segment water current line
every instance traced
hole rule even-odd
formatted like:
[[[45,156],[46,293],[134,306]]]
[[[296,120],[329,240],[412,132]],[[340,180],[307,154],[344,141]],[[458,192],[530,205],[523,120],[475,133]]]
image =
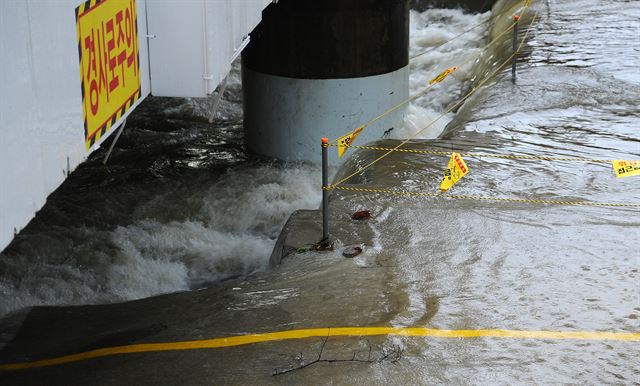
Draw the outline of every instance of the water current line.
[[[554,200],[532,199],[523,199],[499,197],[472,196],[466,195],[444,195],[441,193],[419,192],[406,191],[373,187],[367,187],[365,188],[355,187],[335,186],[331,189],[356,192],[373,193],[379,193],[398,196],[419,197],[441,198],[458,200],[479,201],[492,201],[514,203],[526,203],[535,204],[558,205],[580,206],[603,207],[634,208],[640,208],[640,204],[626,203],[595,202],[589,201],[568,201]]]
[[[491,79],[505,67],[522,47],[526,41],[529,33],[536,20],[540,10],[540,8],[538,8],[532,19],[520,44],[517,51],[512,53],[501,65],[497,67],[495,71],[484,79],[468,93],[459,100],[446,111],[423,128],[415,133],[411,136],[400,143],[393,149],[399,149],[422,132],[432,126],[438,121],[451,112],[479,90],[483,85]],[[351,174],[332,185],[326,188],[331,189],[343,183],[366,170],[393,152],[394,151],[389,151],[368,164],[360,168]]]
[[[327,187],[328,189],[332,189],[340,185],[355,176],[363,172],[381,160],[385,158],[390,154],[400,148],[425,130],[432,126],[441,119],[459,106],[470,97],[485,83],[501,70],[504,66],[513,57],[513,53],[507,61],[497,68],[491,75],[486,78],[476,87],[475,87],[458,101],[437,118],[432,121],[426,126],[421,129],[395,147],[388,151],[384,154],[368,164],[360,168],[351,174],[337,182]]]
[[[428,49],[420,52],[410,57],[409,61],[411,61],[421,56],[431,52],[437,49],[454,41],[477,28],[487,23],[485,22],[481,22],[466,30],[450,39]],[[514,22],[504,31],[495,38],[492,42],[488,44],[485,48],[490,46],[493,42],[502,36],[514,26],[516,22]],[[501,19],[505,14],[510,13],[510,9],[507,9],[494,18],[497,20]],[[525,4],[525,10],[531,5]]]
[[[410,62],[411,61],[421,56],[431,52],[443,46],[452,42],[466,34],[472,31],[480,26],[484,25],[486,22],[481,22],[450,39],[419,53],[409,58]]]
[[[474,153],[462,153],[460,156],[472,158],[489,158],[506,159],[529,160],[556,161],[588,163],[603,163],[610,164],[615,160],[609,159],[592,159],[577,157],[536,156],[509,154]],[[402,152],[409,153],[446,156],[448,157],[451,155],[451,151],[420,150],[422,149],[400,149],[383,147],[379,147],[360,145],[348,145],[344,147],[351,148],[380,151]],[[336,147],[338,145],[332,144],[327,145]]]
[[[433,87],[437,83],[431,83],[423,90],[415,94],[393,106],[378,116],[359,126],[361,128],[367,127],[402,107],[403,106],[413,101],[422,96]],[[501,37],[512,30],[516,23],[515,21],[488,43],[478,55],[473,55],[471,56],[461,63],[456,66],[460,68],[472,61],[479,58],[483,53],[487,49],[497,42],[498,42]],[[431,49],[435,49],[451,42],[455,40],[464,34],[474,29],[478,26],[485,23],[480,23],[471,29]],[[336,145],[340,136],[332,141],[329,145]],[[430,51],[430,49],[420,54],[411,58],[411,60]],[[529,8],[529,4],[524,8],[523,13]],[[417,135],[427,128],[425,128],[415,134]],[[506,13],[502,13],[499,17],[501,17]]]

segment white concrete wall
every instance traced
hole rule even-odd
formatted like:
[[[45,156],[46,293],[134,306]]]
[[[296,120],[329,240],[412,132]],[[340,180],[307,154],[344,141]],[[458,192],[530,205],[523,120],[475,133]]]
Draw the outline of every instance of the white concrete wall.
[[[69,168],[74,170],[89,154],[85,147],[76,24],[74,11],[80,2],[75,0],[41,1],[34,0],[12,1],[6,0],[0,3],[0,251],[10,242],[16,232],[20,231],[46,202],[46,197],[64,181]],[[143,98],[149,91],[147,53],[147,43],[142,40],[140,46],[141,87]],[[137,0],[139,35],[144,37],[146,24],[144,8],[145,0]]]
[[[88,152],[85,146],[75,10],[81,2],[77,0],[0,0],[0,251],[4,248],[46,202],[46,197],[64,181],[69,170],[74,170],[108,135],[103,136]],[[213,91],[229,70],[230,59],[243,40],[260,20],[262,9],[272,1],[266,0],[206,0],[206,5],[200,0],[136,0],[138,23],[139,52],[142,96],[133,107],[138,105],[151,91],[147,37],[147,13],[156,18],[149,21],[158,37],[150,43],[156,55],[151,67],[155,71],[153,88],[158,95],[177,96],[202,96]],[[115,123],[110,133],[115,131],[126,115]],[[202,76],[207,74],[213,77],[205,84]],[[205,30],[208,44],[202,45]],[[206,9],[206,21],[203,15],[201,9]],[[205,63],[205,51],[209,54]]]
[[[194,97],[204,97],[214,91],[217,86],[229,72],[232,59],[238,54],[249,34],[261,19],[261,12],[272,0],[154,0],[147,3],[148,26],[150,35],[149,44],[151,63],[151,93],[155,96]]]

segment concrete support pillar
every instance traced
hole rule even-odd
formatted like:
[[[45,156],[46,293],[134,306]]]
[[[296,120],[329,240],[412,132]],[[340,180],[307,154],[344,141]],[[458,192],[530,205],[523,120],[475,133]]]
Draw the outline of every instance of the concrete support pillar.
[[[244,122],[248,148],[256,153],[285,160],[310,160],[319,163],[321,156],[317,145],[320,137],[328,137],[332,140],[354,129],[408,97],[408,69],[409,23],[407,0],[281,0],[263,11],[263,20],[251,35],[251,42],[242,54],[242,74],[244,94]],[[361,144],[382,137],[384,132],[402,125],[404,109],[400,109],[363,130],[355,144]],[[336,164],[338,159],[335,151],[330,151],[329,163]]]

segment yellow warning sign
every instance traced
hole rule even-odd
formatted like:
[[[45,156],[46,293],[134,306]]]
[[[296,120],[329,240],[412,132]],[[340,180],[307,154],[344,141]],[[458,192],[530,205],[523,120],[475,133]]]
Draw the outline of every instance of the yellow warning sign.
[[[445,192],[449,189],[459,180],[467,174],[469,170],[466,164],[459,153],[453,152],[451,155],[447,168],[444,173],[444,177],[440,185],[440,191]]]
[[[363,130],[365,126],[361,126],[353,132],[342,137],[338,138],[338,153],[340,159],[348,147],[352,145],[355,140],[358,136]]]
[[[140,97],[140,83],[137,16],[135,0],[90,0],[81,3],[75,10],[80,68],[81,90],[83,109],[85,141],[88,149],[110,130],[113,126],[132,106]]]
[[[429,81],[429,85],[433,85],[434,83],[438,83],[442,81],[448,76],[454,72],[459,68],[455,66],[447,69],[431,80]]]
[[[633,176],[640,175],[640,161],[636,160],[612,160],[613,168],[617,178],[620,178]]]

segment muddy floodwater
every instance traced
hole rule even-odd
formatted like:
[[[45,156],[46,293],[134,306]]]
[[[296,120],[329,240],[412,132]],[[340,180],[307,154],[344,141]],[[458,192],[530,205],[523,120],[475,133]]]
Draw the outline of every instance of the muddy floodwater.
[[[318,209],[320,172],[315,165],[278,163],[252,158],[243,148],[240,85],[234,83],[212,124],[200,104],[154,99],[136,114],[106,170],[98,159],[87,162],[54,197],[38,218],[0,257],[1,363],[21,362],[128,344],[169,342],[312,328],[363,327],[425,327],[437,330],[514,330],[532,333],[518,338],[406,336],[385,335],[295,339],[222,348],[120,355],[1,375],[10,383],[42,384],[43,380],[63,384],[481,384],[640,384],[640,340],[559,339],[535,337],[538,331],[640,333],[640,209],[612,204],[640,204],[640,177],[616,178],[611,163],[481,157],[465,157],[470,172],[442,197],[407,197],[378,192],[331,191],[330,203],[335,251],[308,251],[308,233],[319,230],[319,218],[315,212],[298,213],[298,225],[288,229],[290,248],[278,267],[267,265],[282,226],[295,209]],[[510,68],[499,69],[513,43],[507,35],[485,52],[481,48],[509,23],[514,13],[506,6],[503,14],[467,14],[457,10],[431,10],[411,13],[411,52],[413,56],[481,22],[485,27],[412,61],[411,92],[416,93],[437,73],[472,54],[482,56],[408,107],[405,127],[374,145],[392,148],[408,137],[416,137],[403,148],[498,155],[640,160],[640,1],[539,0],[522,17],[522,33],[533,22],[518,60],[518,80],[512,84]],[[343,187],[437,193],[448,156],[395,152],[343,183]],[[350,149],[346,164],[333,172],[336,181],[381,156],[381,151]],[[482,86],[458,109],[421,131],[474,86]],[[343,246],[361,244],[363,253],[353,258],[342,257]],[[451,199],[446,195],[512,199],[517,201]],[[352,212],[369,209],[371,220],[351,220]],[[482,83],[485,75],[500,70],[492,82]],[[38,305],[77,305],[73,307],[21,308]],[[93,205],[98,199],[110,203],[105,209]],[[153,122],[163,113],[163,126]]]

